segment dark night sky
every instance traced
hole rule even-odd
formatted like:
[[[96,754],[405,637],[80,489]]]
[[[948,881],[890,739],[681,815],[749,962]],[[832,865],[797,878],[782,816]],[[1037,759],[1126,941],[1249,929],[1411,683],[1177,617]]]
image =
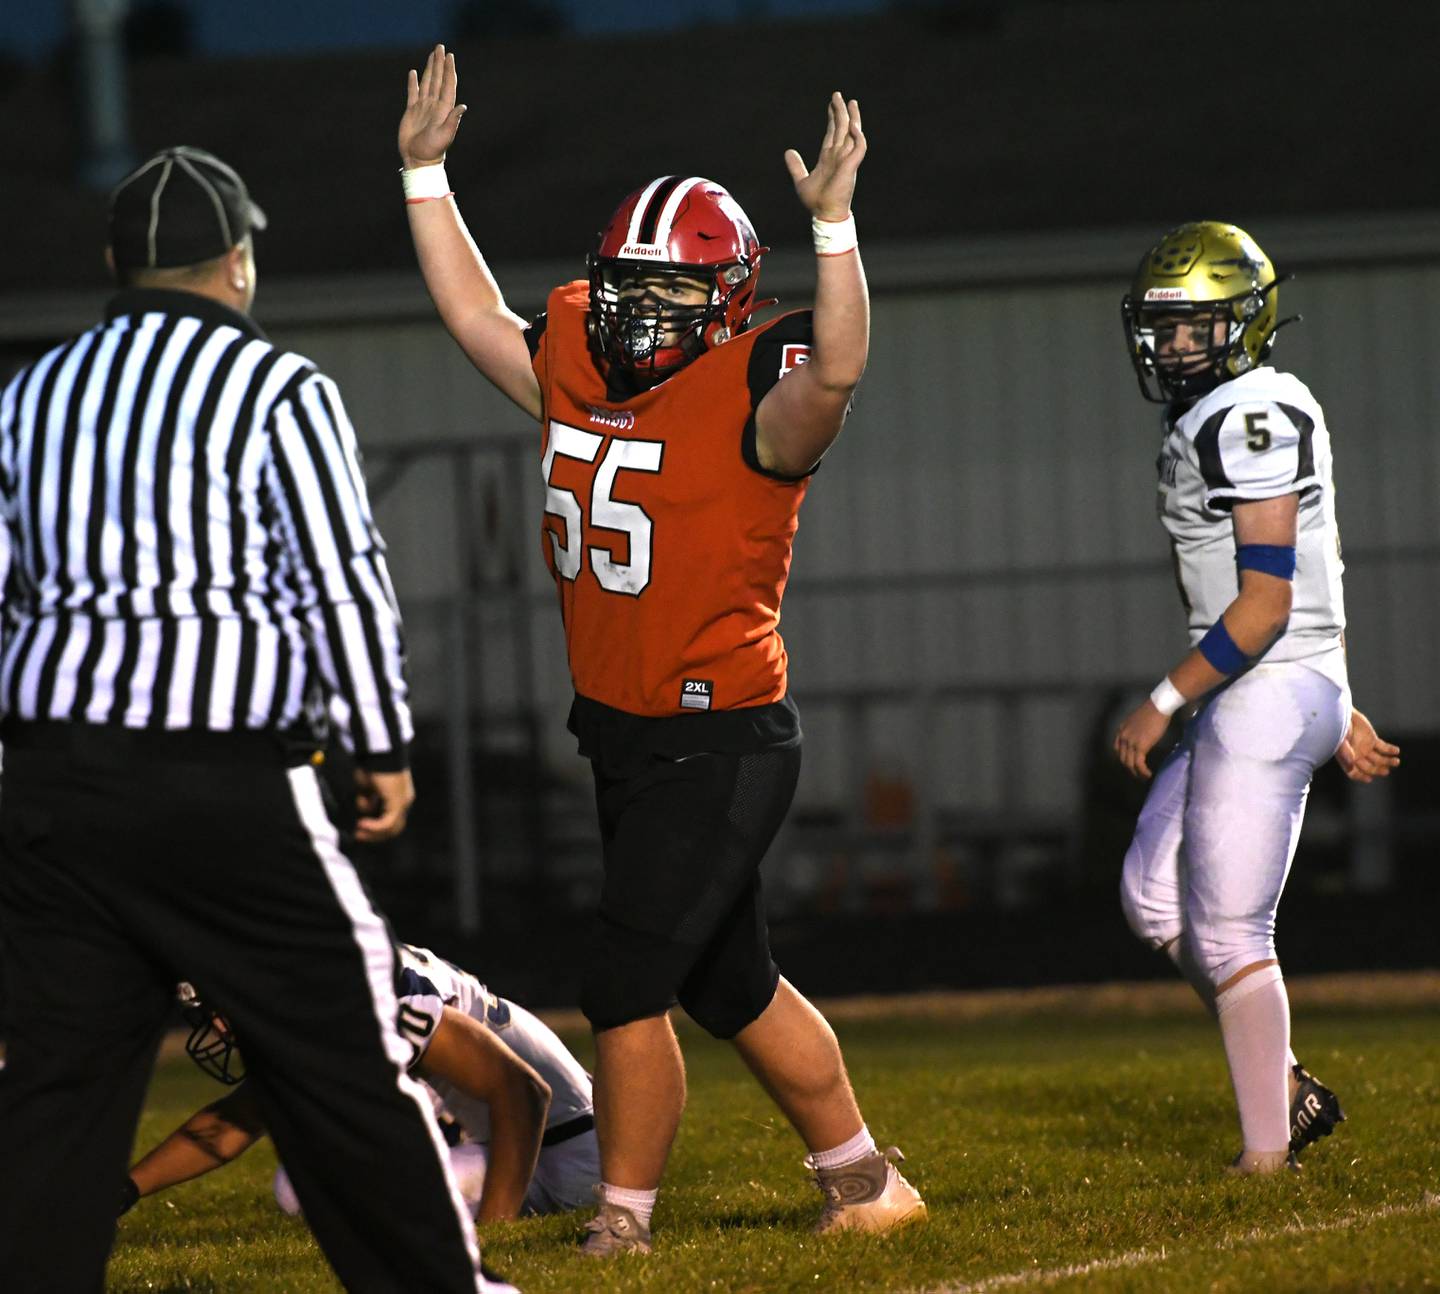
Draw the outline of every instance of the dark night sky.
[[[497,260],[581,258],[600,222],[623,194],[657,173],[707,174],[735,191],[770,244],[803,243],[806,233],[780,159],[787,145],[813,154],[831,88],[860,97],[870,144],[856,205],[867,241],[1170,223],[1209,215],[1258,223],[1269,217],[1440,209],[1440,174],[1423,146],[1440,105],[1432,63],[1440,41],[1440,7],[1374,0],[1363,23],[1339,0],[1277,0],[1232,21],[1207,4],[1101,0],[1072,5],[1016,0],[1008,5],[971,3],[875,16],[605,36],[469,35],[457,41],[463,97],[471,107],[448,167],[477,236]],[[138,154],[181,141],[211,148],[239,168],[272,218],[261,249],[268,275],[410,269],[411,253],[396,183],[394,137],[405,75],[423,47],[257,59],[159,55],[132,64],[129,113]],[[74,184],[79,143],[65,68],[54,61],[0,77],[0,155],[26,202],[0,204],[0,289],[93,286],[100,281],[104,199]]]
[[[136,15],[163,7],[185,16],[196,53],[209,57],[262,56],[425,45],[439,37],[451,40],[465,10],[486,12],[495,27],[544,22],[581,35],[652,32],[704,23],[751,22],[766,18],[821,18],[881,11],[893,7],[889,0],[668,0],[662,5],[650,0],[404,0],[334,0],[296,4],[293,0],[243,0],[243,21],[237,20],[237,7],[215,0],[129,0]],[[28,63],[51,57],[64,40],[71,6],[68,0],[27,0],[0,8],[0,49]]]

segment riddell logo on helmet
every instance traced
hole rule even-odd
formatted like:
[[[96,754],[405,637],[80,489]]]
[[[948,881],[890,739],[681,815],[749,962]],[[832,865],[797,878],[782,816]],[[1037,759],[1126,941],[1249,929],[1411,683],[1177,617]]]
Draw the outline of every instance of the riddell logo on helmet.
[[[623,258],[637,258],[663,260],[667,260],[669,256],[668,249],[662,246],[651,244],[627,243],[621,247],[617,255]]]
[[[1189,300],[1188,294],[1185,289],[1177,287],[1169,288],[1153,288],[1147,289],[1144,299],[1148,301],[1172,301]]]

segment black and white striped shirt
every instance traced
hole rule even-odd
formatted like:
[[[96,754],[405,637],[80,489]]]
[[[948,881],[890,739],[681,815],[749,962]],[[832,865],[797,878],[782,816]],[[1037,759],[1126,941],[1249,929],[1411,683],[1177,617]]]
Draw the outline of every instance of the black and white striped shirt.
[[[0,510],[9,558],[0,671],[0,712],[24,720],[61,720],[157,729],[296,729],[323,708],[362,764],[375,769],[402,768],[410,735],[400,619],[364,486],[355,437],[335,385],[303,357],[276,349],[248,317],[194,293],[132,288],[111,300],[105,323],[49,352],[15,378],[0,396]]]

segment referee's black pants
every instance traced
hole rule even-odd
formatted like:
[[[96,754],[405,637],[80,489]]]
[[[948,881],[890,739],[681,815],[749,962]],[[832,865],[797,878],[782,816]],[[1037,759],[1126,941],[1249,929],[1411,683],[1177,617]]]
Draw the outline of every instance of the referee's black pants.
[[[446,1153],[418,1087],[403,1074],[411,1051],[397,1032],[392,938],[339,847],[312,766],[289,767],[279,742],[261,734],[135,733],[92,726],[6,723],[0,809],[0,949],[4,949],[0,1032],[8,1048],[0,1080],[0,1288],[28,1293],[101,1291],[138,1114],[179,979],[191,980],[240,1038],[250,1086],[320,1245],[348,1290],[394,1292],[476,1290],[478,1255],[472,1224],[451,1178]]]

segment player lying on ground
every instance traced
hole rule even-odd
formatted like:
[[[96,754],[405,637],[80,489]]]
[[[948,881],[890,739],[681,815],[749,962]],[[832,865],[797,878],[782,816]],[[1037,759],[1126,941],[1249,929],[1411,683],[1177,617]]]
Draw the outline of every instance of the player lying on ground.
[[[661,176],[630,195],[612,215],[589,260],[589,278],[554,289],[545,312],[528,323],[511,311],[460,217],[442,163],[461,120],[453,58],[436,46],[419,78],[412,71],[399,136],[411,229],[426,284],[447,327],[482,375],[541,425],[538,439],[547,492],[541,539],[559,596],[575,693],[570,724],[595,775],[605,874],[581,1002],[597,1038],[596,1113],[603,1169],[602,1202],[584,1245],[590,1255],[649,1249],[650,1217],[685,1100],[684,1066],[668,1013],[677,1002],[710,1034],[730,1041],[803,1139],[825,1202],[818,1229],[881,1229],[924,1218],[924,1204],[867,1132],[830,1025],[779,973],[771,957],[758,868],[794,796],[800,753],[799,716],[788,694],[785,651],[777,629],[799,509],[811,473],[840,431],[868,355],[868,299],[849,207],[865,145],[858,105],[834,94],[814,171],[792,150],[784,158],[817,242],[816,307],[751,327],[762,249],[744,212],[725,189],[701,177]]]
[[[1175,228],[1145,254],[1122,308],[1131,356],[1144,396],[1166,405],[1159,483],[1161,520],[1169,534],[1193,648],[1119,728],[1113,745],[1117,756],[1136,777],[1151,778],[1147,757],[1179,709],[1190,713],[1181,742],[1156,772],[1123,867],[1122,899],[1129,924],[1140,937],[1168,954],[1218,1019],[1238,1108],[1244,1146],[1231,1171],[1262,1174],[1297,1165],[1295,1154],[1344,1118],[1335,1095],[1306,1072],[1291,1051],[1288,1000],[1273,941],[1276,911],[1295,851],[1313,771],[1333,756],[1359,782],[1388,775],[1400,755],[1351,704],[1343,637],[1345,624],[1329,435],[1321,408],[1302,381],[1265,365],[1277,331],[1277,278],[1270,261],[1244,231],[1216,221]]]
[[[401,966],[397,987],[401,1031],[416,1049],[411,1072],[425,1083],[451,1147],[451,1164],[471,1213],[479,1222],[570,1210],[591,1203],[600,1174],[589,1077],[549,1027],[525,1009],[489,992],[477,979],[424,949],[400,944]],[[237,1070],[236,1041],[223,1023],[201,1007],[191,1007],[200,1014],[186,1048],[207,1073],[237,1087],[198,1112],[133,1167],[124,1189],[123,1205],[201,1175],[235,1159],[264,1135],[263,1121]],[[275,1192],[280,1206],[293,1215],[300,1207],[283,1165],[276,1173]]]

